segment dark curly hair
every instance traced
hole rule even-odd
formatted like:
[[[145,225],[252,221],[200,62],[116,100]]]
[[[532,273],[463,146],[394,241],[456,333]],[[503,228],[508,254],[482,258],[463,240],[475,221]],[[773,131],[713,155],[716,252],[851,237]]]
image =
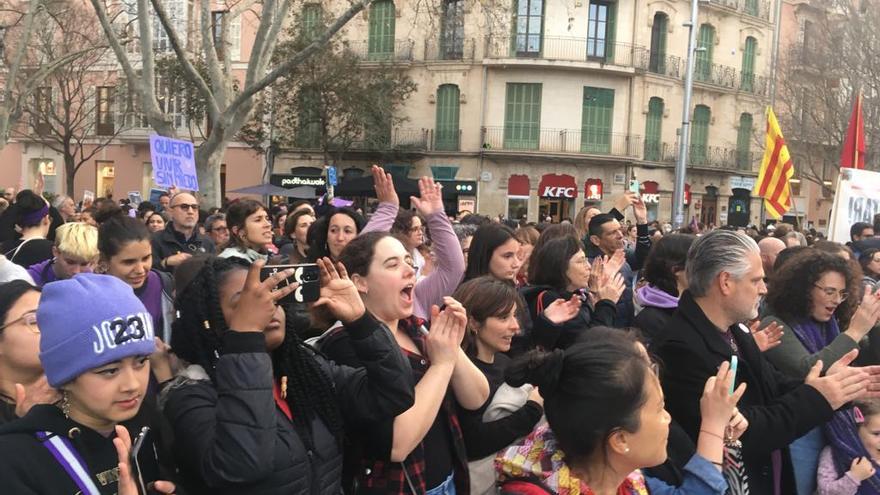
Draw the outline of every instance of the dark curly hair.
[[[837,272],[846,279],[846,290],[849,295],[837,308],[835,314],[842,329],[846,328],[861,299],[862,292],[861,283],[861,271],[855,263],[845,260],[839,256],[812,249],[806,249],[790,258],[770,279],[770,287],[765,300],[772,314],[787,322],[795,322],[811,314],[811,293],[819,279],[828,272]]]
[[[696,239],[695,235],[683,234],[672,234],[663,237],[653,246],[645,262],[644,277],[651,285],[673,296],[679,296],[675,271],[684,271],[688,251]]]
[[[234,270],[248,270],[250,264],[235,257],[223,259],[214,257],[207,260],[192,280],[178,296],[175,305],[179,315],[173,326],[171,345],[177,355],[188,362],[202,366],[213,379],[216,361],[223,352],[222,337],[225,332],[230,331],[222,312],[219,288]],[[340,441],[343,424],[342,416],[333,393],[333,383],[315,360],[315,351],[304,344],[293,327],[294,318],[287,311],[285,336],[281,346],[272,352],[273,371],[275,378],[288,377],[288,394],[286,400],[294,414],[293,421],[303,435],[307,447],[313,448],[310,423],[316,418],[322,420],[333,435]]]
[[[317,219],[310,227],[308,231],[307,238],[308,250],[310,261],[325,257],[331,257],[327,241],[329,227],[331,218],[338,214],[343,214],[351,218],[355,224],[357,234],[362,231],[366,223],[362,215],[350,208],[344,207],[330,210],[327,214]]]
[[[419,217],[423,227],[427,230],[426,222],[425,219],[412,210],[400,209],[391,227],[390,232],[393,234],[397,234],[403,238],[408,238],[413,221],[414,218]],[[427,241],[427,233],[426,231],[425,241]]]

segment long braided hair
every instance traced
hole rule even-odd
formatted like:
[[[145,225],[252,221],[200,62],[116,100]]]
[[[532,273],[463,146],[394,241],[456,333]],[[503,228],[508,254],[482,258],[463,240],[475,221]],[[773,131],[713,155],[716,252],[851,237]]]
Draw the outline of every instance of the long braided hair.
[[[176,306],[179,315],[174,324],[171,345],[177,355],[188,362],[202,366],[213,379],[216,362],[223,353],[222,335],[230,330],[222,312],[220,301],[219,288],[233,270],[249,270],[249,264],[241,258],[210,258],[178,296]],[[319,417],[337,440],[341,441],[343,426],[342,417],[333,391],[334,385],[315,359],[315,351],[303,343],[294,328],[294,318],[286,314],[285,336],[281,345],[271,353],[274,377],[287,385],[286,401],[293,413],[293,421],[309,450],[314,447],[311,434],[311,421]]]

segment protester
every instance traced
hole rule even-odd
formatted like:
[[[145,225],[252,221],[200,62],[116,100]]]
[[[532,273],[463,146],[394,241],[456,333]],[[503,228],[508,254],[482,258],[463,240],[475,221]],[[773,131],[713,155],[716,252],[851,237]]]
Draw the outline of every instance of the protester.
[[[280,254],[289,258],[288,262],[293,264],[306,262],[308,250],[307,237],[308,231],[310,227],[316,220],[311,209],[301,208],[300,209],[288,215],[284,227],[284,239],[288,241],[280,246]]]
[[[578,238],[582,240],[588,238],[589,223],[593,217],[603,212],[600,209],[593,205],[588,205],[583,207],[578,211],[573,224],[577,232]]]
[[[365,308],[343,268],[338,271],[327,259],[318,261],[322,276],[321,296],[317,304],[326,307],[342,322],[356,354],[364,366],[358,369],[337,366],[304,345],[276,301],[296,288],[292,285],[272,291],[292,270],[282,272],[260,282],[261,260],[251,266],[239,258],[209,259],[177,300],[180,317],[176,323],[172,343],[177,353],[192,365],[163,389],[165,413],[175,428],[180,464],[190,489],[196,493],[340,493],[341,444],[344,428],[397,415],[413,404],[413,389],[401,377],[410,367]]]
[[[644,265],[644,279],[647,283],[635,291],[635,303],[642,308],[635,317],[632,325],[641,330],[649,345],[661,335],[678,306],[679,298],[688,285],[685,269],[687,254],[696,237],[688,234],[673,234],[662,237],[652,248]]]
[[[283,234],[284,228],[288,214],[286,208],[282,207],[281,211],[278,212],[274,217],[272,222],[273,224],[273,232],[274,238],[279,240],[284,238]]]
[[[835,413],[835,417],[825,430],[830,443],[821,452],[817,476],[817,495],[848,495],[877,493],[880,489],[880,477],[876,473],[877,452],[880,446],[877,433],[880,429],[880,400],[876,399],[856,400],[852,407]]]
[[[517,286],[521,287],[528,284],[528,280],[529,260],[536,244],[541,235],[536,228],[530,225],[526,225],[515,230],[515,237],[520,243],[520,247],[517,255],[522,264],[517,274],[516,281]]]
[[[775,237],[767,237],[758,241],[758,246],[761,254],[762,264],[765,274],[765,278],[768,279],[772,276],[774,271],[773,268],[779,253],[786,249],[785,243],[781,240]]]
[[[670,417],[665,410],[661,388],[644,348],[629,335],[616,329],[594,328],[596,339],[577,344],[564,351],[543,352],[535,351],[515,361],[507,371],[508,383],[514,386],[529,383],[537,385],[545,401],[545,411],[549,426],[540,426],[520,444],[511,447],[499,458],[498,465],[502,481],[501,494],[528,493],[589,493],[635,495],[724,494],[727,486],[721,473],[723,451],[722,434],[737,438],[747,426],[734,407],[746,388],[741,385],[734,394],[728,393],[734,379],[725,362],[705,383],[699,405],[702,415],[701,431],[696,450],[685,466],[683,484],[676,488],[654,478],[645,478],[639,469],[662,464],[666,459]],[[735,417],[736,427],[729,427]]]
[[[719,365],[735,355],[739,360],[737,383],[747,383],[741,411],[751,426],[742,439],[743,468],[752,494],[774,494],[774,486],[781,487],[781,493],[794,493],[796,487],[788,445],[815,427],[827,422],[835,409],[876,389],[878,375],[848,366],[855,356],[853,352],[833,365],[825,376],[820,376],[821,363],[812,368],[806,378],[794,379],[779,372],[762,354],[751,335],[739,323],[756,319],[760,298],[766,293],[761,259],[757,244],[743,233],[721,230],[715,230],[697,239],[689,250],[686,266],[688,289],[680,296],[678,310],[652,348],[662,361],[661,379],[669,411],[692,440],[696,440],[699,432],[700,414],[698,404],[703,380],[716,373]]]
[[[859,258],[859,263],[862,269],[863,275],[862,281],[863,285],[874,287],[880,280],[880,249],[872,248],[862,252]]]
[[[144,218],[149,231],[152,233],[163,231],[166,227],[166,225],[170,220],[165,212],[149,212]]]
[[[548,350],[559,348],[564,349],[582,340],[591,338],[588,328],[595,326],[610,326],[616,313],[616,304],[624,290],[623,281],[616,269],[612,268],[606,273],[600,258],[592,268],[588,262],[581,243],[572,235],[551,240],[533,252],[530,261],[532,272],[529,277],[531,285],[523,291],[532,324],[530,339],[530,344]],[[597,270],[595,283],[590,288],[590,281],[593,270]],[[593,293],[587,292],[588,287]]]
[[[85,223],[94,227],[96,227],[99,225],[95,219],[97,213],[97,209],[93,207],[89,207],[91,208],[86,208],[82,210],[81,215],[81,221]]]
[[[468,254],[467,266],[464,276],[464,281],[485,275],[490,275],[500,280],[507,280],[514,284],[522,263],[517,255],[520,245],[513,230],[503,224],[491,223],[482,226],[477,229],[472,239]]]
[[[216,213],[207,217],[204,223],[205,235],[211,239],[215,246],[215,251],[219,252],[226,248],[227,244],[229,241],[229,232],[225,214],[221,213]]]
[[[475,233],[477,229],[477,225],[465,224],[453,224],[453,230],[459,241],[462,253],[466,263],[468,259],[470,247]]]
[[[34,405],[25,416],[0,428],[0,474],[7,492],[52,495],[62,493],[112,494],[125,492],[131,486],[119,486],[119,478],[130,483],[126,469],[119,473],[120,457],[117,447],[146,426],[152,427],[153,439],[158,439],[159,430],[151,419],[149,404],[144,402],[150,371],[148,357],[156,348],[150,315],[124,283],[113,277],[94,274],[81,274],[71,279],[54,282],[45,287],[35,316],[39,324],[39,356],[49,385],[62,393],[61,405],[44,404]],[[174,485],[147,478],[157,493],[174,493]],[[155,452],[153,443],[148,439],[143,452]],[[103,301],[98,305],[90,305],[84,312],[83,301]],[[104,332],[94,332],[93,328],[105,328]],[[143,476],[149,476],[150,470],[143,469]],[[154,459],[157,466],[162,459]]]
[[[307,234],[309,259],[313,261],[321,258],[328,257],[337,261],[344,248],[364,229],[365,223],[363,217],[351,208],[332,208],[326,215],[318,219],[310,226]]]
[[[171,272],[184,261],[196,254],[203,253],[214,254],[215,247],[211,239],[203,236],[198,232],[197,225],[199,213],[199,202],[192,194],[181,192],[174,195],[167,205],[163,205],[163,211],[170,211],[171,221],[166,226],[164,230],[153,234],[151,242],[153,253],[153,268],[167,272]]]
[[[352,441],[361,449],[349,467],[362,491],[373,493],[424,493],[431,490],[467,493],[469,484],[465,448],[457,416],[455,403],[468,410],[475,410],[485,404],[489,391],[487,379],[460,348],[467,320],[464,308],[452,298],[445,298],[445,310],[439,311],[436,306],[431,311],[431,330],[423,331],[425,321],[414,317],[412,292],[415,281],[410,255],[400,241],[387,233],[371,232],[358,237],[350,243],[342,254],[341,260],[361,295],[368,312],[383,323],[412,368],[412,374],[401,374],[400,380],[415,387],[415,405],[394,419],[365,425]],[[354,366],[363,365],[352,349],[351,338],[344,332],[333,329],[320,341],[321,350],[338,363]]]
[[[82,223],[68,223],[60,226],[56,232],[56,237],[52,250],[53,257],[47,260],[29,267],[28,272],[36,285],[40,287],[50,282],[69,278],[79,273],[90,272],[94,269],[99,257],[98,246],[98,231],[95,227]]]
[[[98,230],[99,272],[119,278],[131,287],[152,316],[152,323],[158,335],[165,342],[169,341],[174,314],[173,307],[173,287],[171,277],[166,273],[153,269],[150,235],[144,224],[136,219],[126,216],[118,209],[103,211],[99,219],[101,224]]]
[[[399,210],[390,229],[391,233],[397,235],[400,240],[405,241],[404,245],[411,254],[413,259],[413,265],[416,272],[416,278],[418,279],[426,262],[419,249],[426,242],[425,229],[425,225],[421,217],[416,213],[411,210]]]
[[[168,192],[161,192],[158,198],[159,202],[159,212],[166,211],[169,209],[172,198],[171,194]]]
[[[472,412],[459,407],[458,413],[469,461],[470,493],[474,495],[491,493],[494,489],[496,480],[494,465],[495,454],[531,432],[543,414],[543,400],[535,387],[528,385],[514,388],[504,384],[504,374],[511,360],[504,354],[510,350],[513,338],[519,331],[518,315],[523,309],[523,302],[514,286],[489,276],[483,276],[471,280],[461,285],[452,296],[461,303],[467,312],[468,324],[462,345],[466,354],[487,378],[489,385],[489,398],[483,406]]]
[[[269,257],[267,246],[272,243],[273,236],[272,225],[267,209],[258,201],[247,199],[242,199],[234,202],[228,208],[226,215],[226,221],[229,229],[230,243],[219,255],[221,258],[236,257],[240,258],[251,263],[259,259],[266,261]]]
[[[815,242],[812,246],[815,250],[831,254],[839,257],[845,260],[857,260],[854,255],[851,249],[841,244],[835,242],[824,240],[820,240]]]
[[[59,213],[64,222],[68,222],[72,221],[72,217],[76,214],[76,206],[74,200],[68,196],[64,195],[59,195],[54,199],[52,204]]]
[[[856,222],[851,226],[850,231],[851,242],[853,243],[874,237],[875,234],[872,223],[862,222]]]
[[[14,203],[6,214],[12,216],[15,226],[20,230],[21,236],[17,239],[11,239],[2,244],[1,250],[9,260],[25,268],[51,258],[53,243],[47,238],[51,223],[49,212],[49,206],[45,199],[30,190],[26,189],[19,192]]]

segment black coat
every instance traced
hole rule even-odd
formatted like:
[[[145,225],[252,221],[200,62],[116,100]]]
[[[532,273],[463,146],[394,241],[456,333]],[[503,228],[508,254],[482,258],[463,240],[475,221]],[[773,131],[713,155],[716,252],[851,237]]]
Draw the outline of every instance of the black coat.
[[[168,222],[164,230],[156,232],[152,235],[151,241],[152,249],[152,260],[154,269],[172,272],[174,267],[162,267],[162,261],[171,256],[182,252],[194,255],[202,253],[215,254],[215,246],[213,242],[209,237],[203,236],[196,230],[190,239],[184,239],[184,235],[173,229],[173,222]]]
[[[66,418],[58,407],[51,405],[37,405],[32,408],[27,415],[22,418],[3,425],[0,429],[0,481],[2,493],[21,495],[71,495],[79,493],[78,487],[62,466],[36,436],[36,432],[46,431],[69,439],[72,446],[80,456],[98,489],[102,495],[116,495],[118,488],[118,456],[112,440],[114,433],[108,438],[93,430]],[[142,426],[154,426],[156,416],[151,416],[154,411],[149,404],[144,404],[138,414],[131,420],[123,423],[134,440]],[[168,471],[163,469],[160,473],[164,479],[170,479]],[[158,434],[160,429],[153,428],[153,432]]]
[[[773,483],[771,453],[777,450],[782,452],[782,493],[792,493],[796,491],[788,445],[807,432],[831,419],[833,411],[828,403],[816,389],[784,375],[764,358],[751,335],[737,325],[731,328],[738,350],[739,361],[736,385],[745,381],[748,387],[738,406],[750,424],[742,439],[745,468],[750,480],[751,493],[755,495],[773,494]],[[700,399],[707,379],[716,374],[718,366],[732,357],[732,351],[722,332],[712,324],[687,290],[681,297],[678,309],[653,349],[662,361],[661,381],[665,394],[667,409],[695,443],[700,427]]]
[[[669,322],[677,308],[662,308],[650,306],[645,306],[635,317],[633,321],[633,326],[641,331],[649,347],[660,338],[663,332],[668,326]]]
[[[215,383],[204,381],[192,382],[170,389],[164,411],[174,428],[180,467],[190,493],[259,495],[266,494],[287,495],[309,493],[336,494],[341,492],[342,455],[338,442],[320,418],[311,422],[312,451],[306,448],[302,434],[275,403],[272,366],[262,333],[238,333],[230,331],[224,337],[224,353],[216,364]],[[335,395],[347,428],[357,428],[361,423],[392,418],[411,407],[414,401],[410,366],[388,336],[373,317],[367,316],[346,327],[351,343],[363,364],[362,369],[338,366],[319,355],[314,356],[333,383]]]
[[[557,348],[564,349],[579,341],[587,336],[586,328],[597,326],[613,326],[614,320],[617,310],[614,302],[607,300],[600,300],[593,309],[588,301],[584,301],[577,315],[572,319],[557,325],[552,322],[539,309],[540,305],[544,310],[557,299],[570,299],[573,294],[566,292],[561,292],[546,286],[530,286],[520,291],[528,308],[530,320],[530,333],[528,337],[530,347],[539,346],[548,350]]]

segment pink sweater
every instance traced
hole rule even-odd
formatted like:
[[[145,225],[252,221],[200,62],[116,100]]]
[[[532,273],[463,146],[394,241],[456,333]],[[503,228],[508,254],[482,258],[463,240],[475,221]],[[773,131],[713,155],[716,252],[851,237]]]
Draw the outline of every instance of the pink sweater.
[[[430,315],[430,309],[432,305],[443,305],[443,297],[451,295],[462,280],[465,270],[465,262],[459,242],[444,211],[438,211],[427,218],[426,222],[431,234],[432,244],[437,262],[434,271],[429,275],[418,280],[414,289],[414,303],[413,314],[418,317],[428,319]],[[389,203],[381,203],[361,233],[372,232],[389,232],[397,215],[399,206]]]
[[[848,475],[838,476],[830,446],[826,446],[822,451],[820,455],[817,477],[817,495],[855,495],[860,485],[860,483]]]

